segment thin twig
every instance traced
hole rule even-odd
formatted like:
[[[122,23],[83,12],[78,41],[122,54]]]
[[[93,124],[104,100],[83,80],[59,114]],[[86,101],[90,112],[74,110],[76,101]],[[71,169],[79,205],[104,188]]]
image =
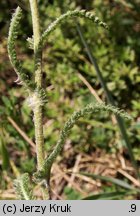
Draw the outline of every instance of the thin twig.
[[[132,182],[135,186],[140,187],[140,182],[134,178],[134,177],[129,174],[128,173],[128,172],[123,171],[125,170],[119,169],[118,170],[119,174],[120,173]]]
[[[71,187],[73,182],[74,182],[75,177],[75,173],[78,172],[80,160],[81,160],[81,154],[77,155],[75,164],[73,168],[71,178],[70,176],[70,181],[68,185],[68,187]]]
[[[93,88],[85,78],[84,76],[79,73],[78,74],[79,77],[88,88],[91,93],[96,99],[99,103],[102,103],[103,102],[100,98],[96,92]],[[117,121],[114,115],[111,115],[112,123],[115,124],[117,123]]]
[[[55,169],[58,170],[56,171],[60,173],[65,180],[69,183],[70,183],[70,180],[69,176],[65,174],[66,173],[62,171],[56,163],[55,165]],[[87,193],[82,190],[78,185],[79,184],[74,183],[76,182],[71,182],[72,183],[72,187],[74,188],[82,194],[85,195],[87,195]]]
[[[27,135],[17,124],[11,117],[7,117],[8,120],[11,124],[17,131],[24,139],[27,143],[29,143],[32,148],[33,152],[35,152],[35,144],[33,142]]]
[[[82,74],[78,73],[78,75],[79,77],[88,88],[91,93],[96,99],[99,103],[102,103],[103,102],[98,95],[91,85],[89,83]]]

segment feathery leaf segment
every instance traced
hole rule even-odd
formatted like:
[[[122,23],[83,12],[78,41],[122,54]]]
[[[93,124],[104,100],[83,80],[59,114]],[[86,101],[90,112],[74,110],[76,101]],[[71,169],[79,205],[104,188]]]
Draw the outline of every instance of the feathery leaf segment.
[[[97,24],[98,25],[104,27],[105,29],[109,29],[108,28],[107,24],[103,22],[92,12],[88,12],[84,10],[76,10],[72,11],[69,11],[62,15],[49,25],[47,29],[45,30],[40,39],[38,46],[38,50],[41,50],[45,44],[50,33],[51,33],[61,24],[65,21],[72,18],[77,17],[85,18],[90,20]]]
[[[48,27],[41,36],[37,47],[36,49],[35,60],[35,66],[37,71],[38,69],[41,64],[41,58],[40,58],[42,50],[44,46],[47,41],[49,35],[60,25],[65,21],[67,21],[67,20],[75,17],[79,17],[88,19],[92,21],[98,25],[104,27],[106,29],[108,29],[108,27],[106,23],[101,21],[93,12],[88,12],[84,10],[76,10],[72,11],[69,11],[62,15],[49,25]],[[30,41],[31,43],[31,40],[27,40]]]
[[[126,112],[115,107],[110,105],[105,105],[105,103],[91,103],[93,104],[89,104],[84,108],[78,111],[74,112],[72,116],[70,118],[65,124],[63,129],[62,130],[60,134],[60,136],[56,145],[54,149],[47,159],[45,161],[44,165],[44,169],[47,173],[47,175],[49,171],[50,172],[51,167],[54,161],[58,155],[61,151],[64,145],[66,139],[69,133],[72,128],[81,117],[86,117],[87,114],[91,114],[95,112],[95,113],[99,111],[105,111],[110,112],[117,115],[127,119],[131,119],[131,118]]]
[[[18,77],[17,81],[20,85],[21,84],[27,88],[31,88],[32,84],[27,74],[23,69],[21,63],[17,58],[17,56],[15,46],[15,42],[17,38],[18,34],[18,30],[20,19],[21,21],[22,11],[20,7],[17,7],[17,8],[14,14],[13,14],[9,30],[8,41],[8,52],[11,63],[12,64],[15,71]]]
[[[30,181],[28,173],[24,173],[26,174],[21,175],[19,178],[14,181],[14,184],[15,190],[19,198],[19,199],[24,200],[33,200],[34,198],[32,190]]]

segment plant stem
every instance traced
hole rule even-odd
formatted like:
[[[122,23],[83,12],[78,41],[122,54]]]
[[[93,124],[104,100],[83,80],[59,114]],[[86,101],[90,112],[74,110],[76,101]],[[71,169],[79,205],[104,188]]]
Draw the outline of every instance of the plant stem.
[[[37,47],[40,39],[40,34],[39,19],[39,15],[37,3],[37,0],[29,0],[30,2],[31,11],[32,17],[33,28],[34,40],[34,49],[35,51]]]
[[[38,89],[42,87],[42,51],[40,51],[39,55],[36,55],[36,52],[40,38],[40,31],[39,18],[39,14],[38,9],[37,0],[29,0],[31,9],[32,20],[33,26],[34,43],[34,47],[35,65],[35,81]],[[34,110],[33,108],[34,113],[34,117],[35,133],[36,144],[37,162],[37,169],[40,170],[41,170],[43,165],[44,159],[44,145],[43,126],[43,121],[42,106],[41,101],[40,103],[38,99],[38,103],[36,103]],[[37,62],[37,66],[36,64]]]
[[[37,166],[38,170],[41,170],[44,163],[44,144],[43,129],[42,114],[42,107],[39,105],[37,105],[34,109],[34,118],[35,132],[36,146],[37,162]]]
[[[37,68],[36,65],[34,66],[36,67],[35,72],[35,81],[38,87],[41,87],[42,85],[42,67],[41,63],[42,58],[42,54],[41,50],[38,57],[36,53],[38,45],[40,38],[40,32],[39,15],[37,1],[38,0],[29,0],[30,2],[31,11],[32,17],[33,28],[34,42],[34,48],[35,60],[35,64],[37,63]]]

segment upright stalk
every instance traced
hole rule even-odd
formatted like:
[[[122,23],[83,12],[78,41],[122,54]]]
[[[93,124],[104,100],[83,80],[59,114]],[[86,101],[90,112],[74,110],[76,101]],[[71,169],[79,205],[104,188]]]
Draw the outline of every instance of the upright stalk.
[[[32,20],[33,28],[34,47],[35,65],[35,80],[37,88],[42,88],[42,53],[40,50],[40,52],[37,56],[37,49],[40,38],[40,32],[39,15],[37,1],[38,0],[29,0],[31,9]],[[37,100],[37,104],[36,102],[33,110],[34,114],[35,136],[36,142],[37,165],[37,169],[40,170],[41,170],[43,165],[44,159],[44,145],[43,126],[43,122],[42,109],[42,105],[40,100]]]

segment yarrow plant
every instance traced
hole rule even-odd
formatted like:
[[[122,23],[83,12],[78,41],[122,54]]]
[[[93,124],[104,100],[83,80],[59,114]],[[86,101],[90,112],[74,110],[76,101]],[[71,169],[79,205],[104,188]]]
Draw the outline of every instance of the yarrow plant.
[[[105,103],[93,103],[89,104],[85,107],[78,111],[75,111],[68,121],[65,124],[61,132],[58,140],[51,154],[45,159],[44,148],[43,123],[43,108],[47,101],[46,91],[43,87],[42,82],[42,52],[43,48],[47,41],[49,35],[62,23],[70,19],[74,19],[79,17],[89,19],[98,26],[100,26],[106,29],[109,27],[97,17],[94,13],[88,12],[84,10],[79,10],[69,11],[61,16],[49,25],[47,29],[41,34],[40,31],[39,15],[38,10],[37,0],[29,0],[31,9],[32,20],[33,28],[33,37],[28,39],[29,46],[33,48],[34,52],[34,72],[32,77],[29,77],[28,73],[24,70],[22,66],[22,62],[18,60],[15,47],[15,43],[18,36],[18,31],[19,25],[22,15],[22,11],[20,7],[18,7],[12,17],[12,18],[9,30],[8,43],[8,51],[10,60],[17,75],[17,79],[15,82],[22,85],[29,95],[27,99],[29,106],[32,110],[34,114],[35,138],[36,147],[37,163],[37,171],[33,175],[32,181],[36,184],[40,184],[42,191],[44,199],[51,199],[50,176],[51,172],[51,168],[56,158],[61,151],[65,143],[65,141],[68,136],[70,131],[80,118],[85,118],[88,114],[92,114],[92,115],[96,112],[101,112],[105,111],[113,113],[120,116],[124,118],[130,119],[130,116],[122,110],[121,110],[110,105],[105,105]],[[17,194],[19,199],[24,199],[26,200],[35,199],[35,196],[33,194],[33,187],[27,172],[18,178],[14,183]]]

